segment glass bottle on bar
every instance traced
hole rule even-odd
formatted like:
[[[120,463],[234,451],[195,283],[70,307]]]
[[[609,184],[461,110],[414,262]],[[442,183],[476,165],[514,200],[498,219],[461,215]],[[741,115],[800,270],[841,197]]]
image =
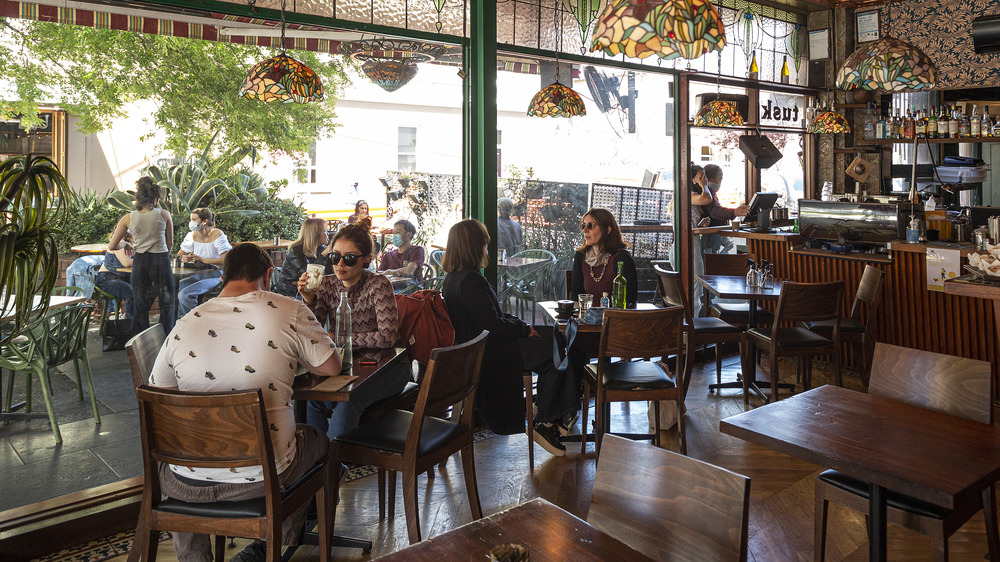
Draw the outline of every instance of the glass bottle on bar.
[[[892,123],[890,128],[891,132],[891,139],[897,139],[901,138],[900,136],[901,122],[899,113],[899,109],[898,105],[895,109],[895,114],[892,119]]]
[[[911,111],[907,109],[906,116],[904,121],[903,130],[903,139],[913,139],[915,134],[915,122],[914,117]]]
[[[968,115],[962,112],[959,118],[959,138],[969,138],[971,135],[971,123]]]
[[[978,106],[974,103],[972,114],[970,118],[970,137],[981,137],[981,119],[978,113]]]
[[[759,69],[756,58],[756,52],[754,49],[752,52],[752,60],[750,65],[748,78],[751,80],[757,80],[759,75]]]
[[[949,119],[949,138],[958,138],[959,134],[959,124],[958,109],[957,105],[953,105],[951,111],[951,115]]]
[[[790,74],[789,69],[787,63],[787,56],[783,54],[783,64],[782,64],[780,80],[782,84],[788,84],[790,79]]]
[[[937,116],[935,112],[935,108],[932,104],[930,112],[927,117],[927,138],[937,138],[938,132],[938,121]]]
[[[352,314],[348,299],[348,291],[344,290],[340,292],[340,300],[336,312],[336,320],[334,336],[334,342],[341,354],[342,366],[342,371],[350,370],[352,363]]]
[[[867,110],[864,116],[864,122],[863,135],[864,139],[872,140],[876,138],[876,118],[873,112],[871,103],[867,103]]]
[[[947,113],[946,105],[942,104],[938,120],[938,138],[949,138],[950,119]]]
[[[617,267],[617,274],[613,281],[612,290],[612,307],[614,308],[623,309],[627,307],[627,286],[623,271],[624,262],[618,262]]]
[[[928,120],[926,113],[926,109],[922,109],[919,113],[915,121],[915,138],[927,138]]]
[[[875,137],[878,141],[886,138],[886,124],[884,115],[883,115],[880,109],[876,120],[875,127]]]
[[[987,137],[991,136],[993,127],[993,123],[988,111],[988,106],[984,106],[984,114],[980,126],[980,132],[982,137]]]

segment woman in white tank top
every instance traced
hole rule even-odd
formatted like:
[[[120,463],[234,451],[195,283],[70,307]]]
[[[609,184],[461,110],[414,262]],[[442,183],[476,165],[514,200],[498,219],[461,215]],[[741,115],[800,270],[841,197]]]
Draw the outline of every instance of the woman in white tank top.
[[[175,289],[171,267],[169,251],[173,242],[173,227],[171,214],[157,207],[160,197],[160,188],[150,177],[142,177],[137,181],[136,210],[121,218],[112,236],[108,250],[122,249],[133,258],[131,281],[134,297],[134,314],[131,333],[136,334],[149,327],[149,311],[155,298],[159,298],[159,320],[168,335],[174,325],[175,317],[174,311]],[[134,244],[123,240],[127,231],[132,233]]]
[[[233,248],[222,229],[215,228],[214,214],[208,208],[196,208],[190,214],[189,231],[184,238],[176,255],[187,263],[194,262],[222,267],[226,254]],[[182,317],[198,305],[198,297],[218,286],[221,281],[221,269],[208,269],[202,272],[184,279],[178,284],[178,317]]]

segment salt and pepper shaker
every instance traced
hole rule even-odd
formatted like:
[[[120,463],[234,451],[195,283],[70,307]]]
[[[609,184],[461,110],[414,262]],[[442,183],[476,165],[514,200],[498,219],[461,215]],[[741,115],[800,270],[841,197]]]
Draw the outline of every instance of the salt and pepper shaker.
[[[748,270],[746,278],[746,283],[748,287],[773,288],[772,264],[766,260],[755,261],[748,258],[747,263]]]

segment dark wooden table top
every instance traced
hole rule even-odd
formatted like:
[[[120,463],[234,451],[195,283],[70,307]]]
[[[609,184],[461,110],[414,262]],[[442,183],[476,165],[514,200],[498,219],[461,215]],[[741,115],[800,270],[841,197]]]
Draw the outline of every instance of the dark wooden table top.
[[[1000,479],[1000,428],[868,394],[828,385],[722,420],[719,425],[722,432],[865,480],[949,509],[965,502],[975,500],[983,489]]]
[[[534,499],[523,504],[470,523],[398,551],[378,560],[393,561],[413,561],[418,560],[439,562],[445,560],[489,561],[489,550],[496,546],[512,543],[525,546],[532,562],[591,560],[597,561],[612,560],[645,561],[651,559],[564,510],[542,499]]]
[[[563,318],[557,315],[557,301],[540,301],[538,304],[558,328],[561,332],[565,331],[568,318]],[[590,332],[599,333],[601,330],[601,324],[580,323],[578,332]],[[658,308],[654,305],[649,303],[637,303],[636,310],[652,310]],[[593,306],[598,307],[600,302],[595,302]]]
[[[293,386],[293,399],[298,400],[348,401],[352,390],[367,382],[376,382],[379,373],[405,360],[408,356],[405,347],[382,349],[360,349],[353,352],[352,369],[341,374],[359,377],[336,392],[324,391],[315,387],[329,378],[315,375],[307,372],[296,377]],[[373,360],[376,364],[361,364]]]
[[[749,287],[744,276],[701,275],[697,275],[696,280],[714,295],[721,298],[732,299],[777,300],[780,295],[783,282],[775,280],[772,288]]]

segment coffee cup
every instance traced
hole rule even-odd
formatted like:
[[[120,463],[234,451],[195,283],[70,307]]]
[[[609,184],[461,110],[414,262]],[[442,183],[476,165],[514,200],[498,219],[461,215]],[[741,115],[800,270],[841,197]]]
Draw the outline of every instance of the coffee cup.
[[[326,267],[322,264],[308,264],[306,268],[307,278],[306,290],[314,292],[318,290]]]
[[[575,306],[575,301],[571,300],[558,300],[556,307],[558,313],[565,314],[572,314],[574,310]]]

